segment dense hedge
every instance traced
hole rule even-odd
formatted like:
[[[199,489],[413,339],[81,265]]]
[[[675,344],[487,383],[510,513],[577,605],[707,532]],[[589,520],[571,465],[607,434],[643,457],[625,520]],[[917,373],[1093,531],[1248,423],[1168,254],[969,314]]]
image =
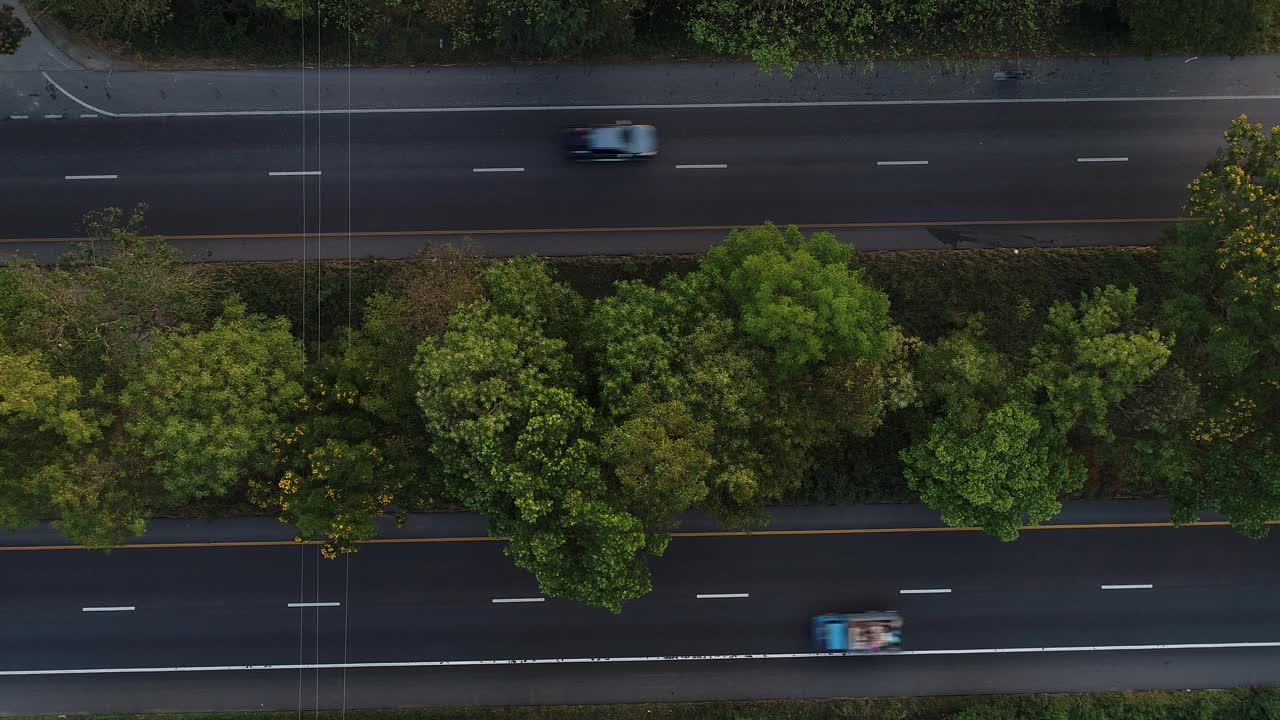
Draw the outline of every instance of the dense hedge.
[[[1021,336],[1017,328],[1026,316],[1043,311],[1055,302],[1078,300],[1083,291],[1109,284],[1137,287],[1146,307],[1159,305],[1165,288],[1154,247],[1094,247],[1021,250],[1017,255],[1008,250],[918,251],[869,252],[857,254],[857,262],[866,269],[871,282],[889,294],[895,319],[909,333],[930,341],[959,326],[973,313],[982,312],[991,319],[992,330],[1008,347],[1016,347]],[[348,319],[348,298],[358,325],[364,300],[376,290],[386,289],[402,260],[352,260],[332,260],[321,263],[279,262],[212,263],[207,266],[226,290],[238,292],[252,312],[286,315],[297,328],[302,328],[304,275],[308,294],[307,325],[312,328],[318,315],[325,338]],[[607,296],[616,281],[637,280],[655,285],[667,272],[686,273],[697,267],[698,255],[641,255],[558,257],[544,259],[557,276],[589,300]],[[315,307],[317,275],[320,279],[320,310]]]
[[[593,0],[453,0],[425,3],[400,0],[57,0],[31,0],[37,11],[48,10],[82,32],[153,55],[210,56],[236,60],[295,61],[303,38],[312,55],[346,59],[350,36],[357,62],[454,62],[475,60],[603,57],[617,54],[749,58],[764,67],[789,69],[799,62],[931,56],[968,57],[1137,48],[1142,50],[1247,53],[1276,47],[1280,0],[884,0],[873,4],[857,0]],[[316,27],[324,28],[317,52]]]

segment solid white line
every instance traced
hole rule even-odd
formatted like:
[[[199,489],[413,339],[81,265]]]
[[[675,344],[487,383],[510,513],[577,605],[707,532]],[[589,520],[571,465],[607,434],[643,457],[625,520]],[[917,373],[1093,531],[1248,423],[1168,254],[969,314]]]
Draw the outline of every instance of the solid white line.
[[[1232,649],[1280,648],[1280,641],[1187,644],[1037,647],[962,649],[912,650],[878,656],[862,656],[815,652],[763,654],[643,656],[628,657],[501,659],[303,664],[145,667],[14,670],[0,670],[0,677],[11,676],[166,673],[265,670],[308,670],[480,666],[623,663],[744,660],[777,660],[834,657],[904,657],[950,655],[1034,654],[1047,653]]]
[[[1153,584],[1130,584],[1128,585],[1101,585],[1099,589],[1106,590],[1119,590],[1142,589],[1153,589]]]
[[[486,173],[509,172],[524,172],[524,167],[499,167],[497,168],[473,168],[473,173]]]
[[[952,592],[952,590],[948,588],[946,589],[901,589],[899,594],[948,594]]]
[[[316,170],[310,171],[270,171],[268,176],[320,176],[322,171]]]
[[[110,175],[70,175],[64,176],[64,180],[96,180],[117,179],[119,175],[112,174]]]
[[[490,601],[495,604],[510,603],[523,603],[544,602],[546,598],[540,597],[536,597],[532,598],[495,598]]]
[[[29,115],[9,115],[9,119],[16,120],[29,119]]]
[[[324,607],[335,607],[340,606],[340,602],[297,602],[293,603],[288,603],[288,607],[293,608]]]
[[[676,169],[727,169],[727,164],[687,164],[685,165],[675,165]]]
[[[930,161],[924,160],[913,160],[909,161],[878,161],[877,166],[889,166],[912,165],[928,165]]]
[[[60,119],[64,116],[60,114],[47,114],[43,116],[46,119]]]
[[[106,607],[83,607],[81,612],[105,612],[128,611],[134,611],[136,606],[108,606]]]
[[[1127,162],[1129,157],[1106,157],[1086,158],[1083,157],[1077,158],[1077,162],[1085,163],[1096,162]]]
[[[745,598],[749,597],[749,593],[723,593],[721,594],[700,594],[696,595],[696,599],[714,599],[737,598]]]
[[[67,91],[50,77],[47,72],[42,71],[41,74],[47,82],[67,97],[88,110],[96,113],[110,117],[119,117],[119,115],[93,106],[81,100]]]
[[[144,112],[111,113],[87,106],[110,117],[129,118],[196,117],[237,117],[348,114],[420,114],[443,113],[575,111],[725,109],[815,108],[832,107],[964,105],[1051,104],[1125,102],[1211,102],[1280,100],[1280,95],[1219,95],[1215,96],[1148,97],[1028,98],[905,100],[782,102],[749,102],[613,105],[497,106],[462,107],[367,108],[339,108],[316,110],[267,110]],[[62,90],[73,100],[86,104]]]

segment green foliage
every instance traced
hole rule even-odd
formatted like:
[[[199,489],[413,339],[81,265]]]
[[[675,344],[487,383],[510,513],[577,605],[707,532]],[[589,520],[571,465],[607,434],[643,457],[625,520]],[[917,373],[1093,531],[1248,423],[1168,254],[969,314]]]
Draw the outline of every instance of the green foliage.
[[[36,0],[36,8],[52,12],[67,21],[75,29],[101,38],[125,39],[150,35],[156,32],[173,18],[171,0]]]
[[[1020,525],[1048,521],[1060,509],[1058,498],[1083,486],[1085,466],[1068,441],[1080,425],[1097,437],[1110,438],[1109,409],[1132,394],[1139,384],[1161,370],[1170,355],[1170,339],[1136,325],[1137,291],[1107,287],[1084,296],[1078,307],[1059,302],[1048,311],[1048,321],[1024,361],[1001,355],[983,341],[981,324],[977,322],[921,351],[920,381],[942,414],[929,421],[928,434],[902,453],[908,484],[950,524],[977,526],[1007,541],[1017,537]]]
[[[976,423],[987,408],[995,407],[1001,401],[1013,379],[1013,370],[1008,361],[985,342],[986,331],[982,316],[974,315],[964,329],[946,336],[920,349],[917,367],[918,380],[929,400],[939,405],[944,413],[966,423]]]
[[[14,7],[10,5],[0,5],[0,55],[15,53],[24,39],[30,35],[31,31],[15,14]]]
[[[120,403],[125,413],[124,431],[135,452],[148,460],[153,472],[160,477],[166,493],[179,502],[205,497],[225,495],[241,484],[247,474],[266,471],[270,466],[269,439],[279,428],[282,414],[302,391],[299,381],[305,360],[284,319],[247,316],[243,304],[233,297],[227,301],[222,315],[210,330],[192,334],[168,332],[156,337],[121,394]]]
[[[1031,349],[1029,374],[1025,380],[1034,391],[1045,393],[1047,414],[1057,426],[1071,429],[1080,423],[1097,437],[1109,437],[1108,408],[1133,393],[1137,385],[1159,371],[1169,358],[1172,341],[1154,329],[1126,331],[1132,326],[1138,302],[1136,288],[1125,291],[1110,286],[1096,289],[1076,307],[1064,302],[1051,307],[1043,339]]]
[[[633,38],[632,16],[641,4],[639,0],[455,0],[447,13],[443,13],[454,33],[454,41],[459,44],[490,43],[498,47],[521,54],[556,57],[598,48],[615,48],[627,45]]]
[[[585,310],[584,300],[568,286],[553,279],[546,265],[534,257],[512,259],[492,265],[483,272],[483,283],[489,300],[495,312],[505,314],[535,325],[549,337],[569,341],[578,335]]]
[[[905,479],[927,505],[940,512],[944,523],[959,527],[979,527],[1005,541],[1016,539],[1022,524],[1037,524],[1052,518],[1060,509],[1059,496],[1080,487],[1084,479],[1084,467],[1071,456],[1063,438],[1036,418],[1035,408],[1025,401],[1013,400],[990,411],[974,426],[948,415],[934,421],[928,437],[903,453]]]
[[[1169,486],[1176,519],[1183,522],[1194,519],[1201,510],[1214,509],[1226,515],[1239,530],[1254,537],[1265,532],[1264,522],[1280,518],[1280,487],[1275,477],[1276,430],[1280,421],[1280,126],[1268,132],[1241,116],[1224,135],[1227,144],[1191,185],[1187,211],[1203,218],[1196,224],[1182,227],[1169,244],[1164,265],[1175,281],[1176,292],[1164,305],[1165,323],[1179,332],[1178,359],[1198,386],[1198,403],[1191,423],[1166,437],[1155,452],[1168,461],[1159,465]]]
[[[100,438],[101,426],[93,413],[80,407],[81,384],[73,377],[53,375],[39,352],[13,353],[7,350],[0,335],[0,527],[14,528],[33,524],[48,508],[52,488],[60,485],[65,468],[77,459],[76,453]]]
[[[696,419],[680,400],[645,405],[634,416],[607,430],[602,439],[601,457],[604,465],[612,471],[622,504],[640,519],[650,534],[648,551],[657,554],[663,553],[670,538],[664,534],[676,528],[675,514],[702,505],[709,493],[708,482],[717,463],[711,449],[716,435],[712,421]]]
[[[854,0],[800,0],[783,4],[771,0],[698,0],[688,30],[695,41],[721,55],[747,56],[766,71],[778,67],[789,75],[799,63],[807,61],[826,63],[866,59],[876,55],[893,57],[918,54],[945,45],[949,39],[963,38],[962,49],[971,53],[1035,52],[1048,46],[1063,19],[1063,10],[1075,4],[1069,0],[994,0],[946,3],[939,0],[885,0],[876,4]]]
[[[501,294],[503,307],[522,313],[523,317],[501,313],[496,304],[485,299],[457,311],[442,339],[429,338],[419,350],[415,373],[420,387],[417,398],[425,418],[434,454],[439,458],[451,496],[488,516],[493,534],[510,538],[509,551],[517,565],[533,572],[545,595],[570,597],[619,612],[623,602],[649,591],[648,571],[638,554],[646,545],[644,528],[636,517],[618,508],[606,491],[594,438],[594,410],[574,390],[578,377],[564,341],[543,334],[549,323],[524,293]],[[510,276],[520,281],[531,279],[529,262],[512,263]],[[562,297],[555,290],[548,297]]]
[[[87,215],[85,225],[93,240],[62,257],[52,272],[28,263],[9,266],[6,285],[14,292],[5,294],[18,313],[3,326],[4,333],[18,342],[45,349],[50,365],[77,377],[89,385],[101,377],[113,391],[121,385],[123,369],[136,362],[157,332],[204,322],[211,305],[212,287],[196,266],[185,264],[179,251],[161,240],[141,235],[144,205],[127,213],[115,207]]]
[[[721,292],[745,336],[771,353],[779,375],[792,378],[827,358],[883,362],[888,356],[891,343],[888,297],[866,284],[860,271],[849,268],[853,250],[829,233],[817,233],[806,239],[795,226],[781,230],[771,223],[731,232],[725,242],[707,253],[698,272],[706,276],[710,286]]]
[[[1266,50],[1269,36],[1273,34],[1280,19],[1280,0],[1119,0],[1118,7],[1122,18],[1132,29],[1136,43],[1151,52],[1185,51],[1190,52],[1215,52],[1237,55]]]

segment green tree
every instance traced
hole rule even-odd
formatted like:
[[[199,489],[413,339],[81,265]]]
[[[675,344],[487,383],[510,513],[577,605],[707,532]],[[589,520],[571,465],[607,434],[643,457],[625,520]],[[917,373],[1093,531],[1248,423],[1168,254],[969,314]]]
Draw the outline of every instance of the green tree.
[[[440,459],[451,496],[489,517],[492,534],[510,538],[508,551],[518,565],[532,572],[546,595],[570,597],[617,611],[625,601],[649,591],[649,575],[639,554],[646,546],[645,531],[639,519],[619,507],[608,494],[599,463],[593,409],[576,392],[579,377],[564,341],[544,334],[545,321],[498,312],[497,305],[485,299],[457,311],[442,339],[428,339],[420,348],[414,370],[420,387],[417,397],[431,440],[433,453]],[[531,305],[504,300],[502,306],[524,313]]]
[[[1002,356],[985,343],[980,320],[921,351],[919,377],[939,415],[929,423],[927,433],[901,454],[908,483],[949,524],[976,525],[1006,541],[1016,538],[1021,524],[1044,522],[1059,511],[1058,497],[1081,488],[1087,473],[1071,442],[1079,427],[1098,437],[1110,439],[1109,411],[1166,364],[1172,340],[1136,322],[1137,292],[1108,287],[1083,295],[1078,306],[1060,302],[1050,308],[1047,322],[1025,359]]]
[[[733,231],[723,244],[712,249],[701,262],[699,272],[723,295],[744,336],[771,353],[777,372],[784,378],[794,377],[824,360],[859,359],[877,363],[888,359],[892,341],[888,296],[866,284],[861,271],[849,267],[853,251],[829,233],[816,233],[807,240],[795,226],[783,230],[769,224]]]
[[[1037,416],[1036,408],[1023,400],[1012,400],[987,413],[975,427],[948,414],[934,422],[927,438],[903,451],[904,472],[908,482],[927,505],[941,513],[943,521],[952,526],[979,527],[1005,541],[1016,539],[1023,524],[1038,524],[1051,518],[1060,510],[1059,495],[1077,489],[1085,479],[1084,466],[1071,455],[1062,434],[1044,426]]]
[[[1133,393],[1139,384],[1152,376],[1164,366],[1170,355],[1173,339],[1161,336],[1159,330],[1134,328],[1138,301],[1136,287],[1125,291],[1110,286],[1096,289],[1082,298],[1078,308],[1068,303],[1058,303],[1051,307],[1041,340],[1032,347],[1028,374],[1025,380],[1034,391],[1044,394],[1046,415],[1062,428],[1073,429],[1080,423],[1096,437],[1111,437],[1108,420],[1109,408]]]
[[[1200,52],[1216,52],[1238,55],[1266,50],[1269,37],[1280,20],[1280,0],[1118,0],[1120,15],[1132,30],[1135,41],[1149,51],[1164,52],[1177,51]]]
[[[117,207],[87,214],[84,226],[92,239],[62,257],[52,270],[23,262],[8,266],[4,304],[16,314],[0,321],[0,329],[16,343],[44,350],[52,368],[74,375],[88,386],[102,378],[109,393],[117,392],[123,381],[122,370],[136,362],[158,332],[204,324],[212,304],[212,285],[199,267],[185,263],[180,252],[158,238],[142,235],[145,206],[140,205],[127,213]]]
[[[1258,537],[1266,532],[1265,519],[1280,519],[1280,490],[1273,479],[1276,427],[1280,427],[1280,126],[1267,131],[1241,116],[1225,134],[1226,145],[1190,186],[1186,212],[1202,219],[1178,227],[1173,238],[1162,249],[1162,264],[1179,289],[1163,308],[1163,323],[1178,333],[1177,360],[1197,387],[1198,407],[1190,427],[1166,439],[1155,451],[1163,461],[1158,465],[1169,488],[1175,521],[1190,522],[1205,508],[1223,512],[1241,532]]]
[[[149,516],[158,507],[171,502],[144,458],[125,440],[126,413],[120,406],[120,393],[159,337],[204,326],[212,288],[198,267],[186,265],[177,251],[158,240],[141,236],[142,207],[129,212],[113,209],[87,215],[86,228],[92,240],[61,259],[55,268],[43,268],[30,263],[12,263],[0,270],[0,332],[13,355],[30,359],[37,353],[42,370],[68,387],[73,380],[78,390],[50,403],[67,417],[91,418],[100,431],[89,440],[61,442],[58,451],[44,452],[42,463],[23,463],[38,475],[27,488],[45,503],[40,514],[54,512],[63,531],[71,541],[97,546],[114,545],[142,532]],[[44,437],[29,437],[24,446],[38,450],[58,436],[44,433]],[[23,432],[40,435],[26,418]]]
[[[94,412],[81,408],[81,384],[73,377],[55,375],[48,369],[40,352],[14,353],[8,350],[0,335],[0,527],[14,528],[33,524],[50,507],[52,490],[65,484],[68,469],[81,458],[80,453],[101,437],[101,424]]]
[[[406,297],[380,293],[369,299],[360,330],[346,333],[313,370],[306,392],[292,405],[287,429],[277,434],[271,447],[277,471],[271,482],[250,482],[250,496],[261,508],[276,511],[283,521],[297,528],[299,539],[323,537],[322,552],[327,558],[356,551],[358,543],[376,537],[379,518],[394,504],[397,524],[405,524],[408,512],[428,509],[443,498],[442,480],[431,458],[421,412],[415,401],[416,383],[411,368],[414,350],[414,323],[401,323],[407,317],[424,316],[402,306]]]
[[[511,258],[484,269],[482,280],[487,297],[495,312],[517,318],[538,327],[546,336],[568,342],[578,336],[585,311],[585,302],[574,290],[553,278],[545,263],[533,257]]]
[[[152,471],[160,477],[166,493],[178,502],[213,496],[224,496],[243,483],[246,475],[270,470],[270,440],[287,408],[302,392],[303,354],[285,319],[247,315],[243,304],[234,297],[226,302],[223,313],[210,330],[196,333],[167,332],[157,336],[121,394],[120,403],[125,413],[124,432],[133,452],[147,459]]]
[[[601,453],[603,463],[613,475],[615,492],[619,493],[622,505],[639,518],[649,534],[647,551],[661,555],[669,542],[669,534],[677,525],[676,514],[688,509],[701,506],[709,494],[709,481],[716,466],[712,448],[715,437],[715,427],[710,421],[696,419],[682,401],[674,400],[647,404],[632,417],[610,428],[603,436]]]
[[[10,5],[0,5],[0,55],[15,53],[22,42],[31,32],[19,18],[15,16],[15,8]]]

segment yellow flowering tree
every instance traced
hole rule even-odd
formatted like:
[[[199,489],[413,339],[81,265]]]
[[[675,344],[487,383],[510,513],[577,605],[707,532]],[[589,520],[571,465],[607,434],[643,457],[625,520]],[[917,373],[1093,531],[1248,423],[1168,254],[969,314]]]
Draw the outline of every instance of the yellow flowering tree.
[[[1190,185],[1186,212],[1201,219],[1182,226],[1164,250],[1164,266],[1181,290],[1165,307],[1165,325],[1178,334],[1178,360],[1199,387],[1200,405],[1186,428],[1163,442],[1155,458],[1169,484],[1177,522],[1189,522],[1206,508],[1222,512],[1246,535],[1265,535],[1267,521],[1280,518],[1280,480],[1275,433],[1280,424],[1280,125],[1267,130],[1241,115],[1224,134],[1226,145]]]
[[[299,541],[317,538],[323,539],[322,554],[330,559],[355,551],[358,543],[376,537],[378,520],[393,502],[403,502],[405,478],[378,445],[377,425],[360,405],[360,393],[356,388],[315,378],[310,387],[293,405],[294,426],[274,435],[271,446],[278,474],[271,480],[250,482],[250,498],[260,507],[278,513],[281,522],[296,527]]]

